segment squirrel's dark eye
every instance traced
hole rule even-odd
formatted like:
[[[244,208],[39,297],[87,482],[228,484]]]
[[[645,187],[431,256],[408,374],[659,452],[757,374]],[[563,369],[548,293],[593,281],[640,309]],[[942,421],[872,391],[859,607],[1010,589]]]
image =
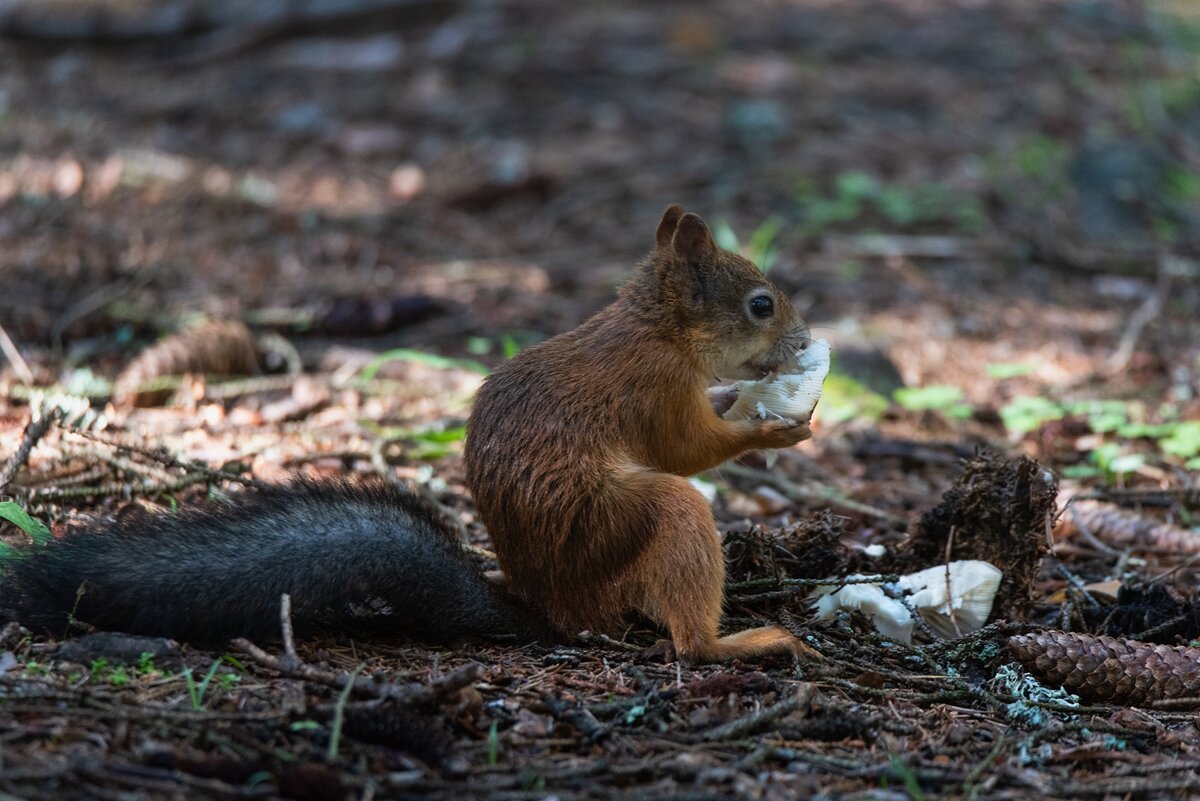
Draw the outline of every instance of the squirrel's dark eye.
[[[774,309],[773,301],[769,296],[761,295],[751,299],[749,303],[749,308],[753,316],[760,319],[765,319],[769,318],[773,315]]]

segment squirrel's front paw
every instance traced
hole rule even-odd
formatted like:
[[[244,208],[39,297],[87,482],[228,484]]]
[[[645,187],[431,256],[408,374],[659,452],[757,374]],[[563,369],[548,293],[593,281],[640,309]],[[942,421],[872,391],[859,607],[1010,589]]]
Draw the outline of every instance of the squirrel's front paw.
[[[780,419],[760,422],[758,432],[762,443],[757,447],[770,448],[786,448],[811,438],[812,432],[809,423],[788,419]]]

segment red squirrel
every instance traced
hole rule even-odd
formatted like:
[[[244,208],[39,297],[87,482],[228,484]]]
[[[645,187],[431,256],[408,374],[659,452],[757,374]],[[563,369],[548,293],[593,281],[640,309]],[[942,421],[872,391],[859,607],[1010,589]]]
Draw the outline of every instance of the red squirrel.
[[[667,627],[681,659],[703,661],[800,650],[799,640],[779,627],[758,628],[718,638],[725,567],[710,505],[685,478],[753,449],[788,447],[812,436],[807,424],[789,420],[724,420],[711,407],[707,390],[714,377],[757,380],[778,367],[807,343],[809,333],[790,301],[747,258],[719,249],[706,223],[675,204],[663,214],[649,258],[620,290],[616,301],[577,328],[522,352],[486,378],[468,423],[466,450],[467,480],[511,590],[532,607],[544,612],[554,627],[567,634],[583,629],[612,630],[625,610],[636,609]]]
[[[467,481],[504,573],[502,586],[493,586],[464,558],[451,525],[412,494],[374,482],[300,482],[238,496],[227,504],[142,515],[78,528],[45,546],[28,546],[6,561],[0,581],[0,613],[60,635],[71,620],[100,628],[208,642],[277,634],[279,595],[289,592],[297,632],[385,628],[440,642],[466,636],[568,639],[584,629],[612,631],[626,611],[637,610],[667,627],[680,659],[697,662],[780,653],[813,653],[794,636],[777,626],[718,636],[724,581],[723,556],[710,506],[686,478],[752,449],[788,447],[812,436],[807,423],[790,420],[725,420],[713,409],[707,390],[714,377],[756,380],[776,369],[808,342],[808,330],[785,295],[742,256],[720,249],[702,219],[671,205],[657,228],[654,247],[613,303],[580,326],[525,350],[487,377],[470,414],[465,454]]]

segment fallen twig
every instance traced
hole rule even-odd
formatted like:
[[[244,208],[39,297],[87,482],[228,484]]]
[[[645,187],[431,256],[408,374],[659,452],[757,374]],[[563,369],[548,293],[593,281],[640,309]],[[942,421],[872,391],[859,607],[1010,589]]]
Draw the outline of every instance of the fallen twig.
[[[821,586],[831,586],[838,587],[857,584],[882,584],[896,582],[901,578],[898,574],[879,574],[875,575],[849,577],[799,578],[766,578],[726,584],[727,593],[746,594],[753,598],[768,594],[743,593],[744,591],[765,588],[775,589],[781,587],[809,588]]]
[[[350,684],[358,694],[379,698],[389,698],[412,704],[423,704],[433,702],[444,695],[458,690],[478,680],[482,675],[482,665],[471,663],[427,684],[400,685],[373,677],[362,678],[355,672],[321,670],[300,660],[273,656],[244,638],[237,638],[230,643],[235,649],[245,654],[257,664],[285,675],[341,689]]]
[[[24,429],[21,442],[12,457],[8,460],[0,474],[0,494],[4,491],[12,481],[17,473],[26,462],[32,450],[58,418],[59,413],[55,410],[47,410],[41,417],[31,420]]]
[[[832,487],[806,488],[797,485],[776,474],[743,466],[735,463],[728,463],[721,468],[720,472],[742,478],[758,481],[769,485],[781,492],[791,500],[806,502],[826,503],[832,506],[898,525],[904,526],[908,523],[907,519],[855,500],[846,497]]]
[[[798,709],[808,706],[811,702],[814,691],[813,685],[809,683],[801,683],[794,694],[776,703],[758,710],[750,714],[705,731],[692,739],[698,742],[713,742],[740,738],[753,733],[780,718]]]

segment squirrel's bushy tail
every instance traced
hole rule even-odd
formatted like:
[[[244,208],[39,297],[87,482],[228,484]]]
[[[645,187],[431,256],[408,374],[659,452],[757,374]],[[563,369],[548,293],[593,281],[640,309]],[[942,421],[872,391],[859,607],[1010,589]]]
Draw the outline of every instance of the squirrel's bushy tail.
[[[229,504],[144,515],[79,528],[47,545],[25,547],[0,570],[0,612],[32,628],[61,636],[72,618],[97,628],[212,643],[235,637],[279,638],[281,593],[291,595],[292,617],[296,631],[382,630],[406,633],[427,641],[446,642],[469,636],[535,638],[546,633],[536,618],[506,601],[468,561],[444,518],[413,495],[381,483],[300,482],[242,495]]]

